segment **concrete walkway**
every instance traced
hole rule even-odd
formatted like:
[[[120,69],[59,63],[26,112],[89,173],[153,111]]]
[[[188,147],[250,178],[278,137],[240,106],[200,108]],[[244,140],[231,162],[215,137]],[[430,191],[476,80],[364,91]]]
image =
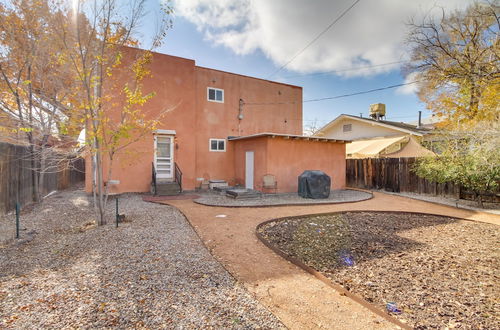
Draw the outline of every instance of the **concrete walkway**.
[[[264,305],[269,308],[289,329],[390,329],[396,326],[347,297],[342,295],[308,273],[280,257],[261,243],[255,235],[255,229],[258,224],[270,219],[289,216],[356,210],[395,211],[418,212],[436,214],[492,223],[500,225],[500,216],[450,207],[407,198],[378,193],[374,193],[374,199],[356,203],[308,206],[293,206],[258,208],[236,208],[210,207],[197,204],[189,200],[174,200],[162,202],[176,207],[183,212],[214,256]]]

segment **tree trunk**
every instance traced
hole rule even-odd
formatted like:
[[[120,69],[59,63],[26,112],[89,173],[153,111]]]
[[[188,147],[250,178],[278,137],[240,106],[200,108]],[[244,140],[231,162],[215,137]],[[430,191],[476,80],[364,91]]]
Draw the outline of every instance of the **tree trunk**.
[[[41,200],[42,194],[42,190],[44,186],[45,173],[46,169],[46,156],[45,151],[43,146],[42,145],[40,152],[40,170],[38,174],[38,186],[39,196]]]
[[[480,208],[484,208],[484,206],[482,198],[482,194],[480,193],[475,193],[478,205]]]
[[[30,168],[32,183],[32,199],[35,203],[40,201],[39,187],[38,182],[37,163],[36,154],[33,136],[32,132],[28,132],[27,136],[28,138],[29,146]]]
[[[101,152],[99,148],[98,142],[96,140],[96,172],[97,204],[97,209],[98,225],[105,225],[106,223],[105,213],[104,198],[104,190],[103,192],[104,185],[103,178],[102,157]]]

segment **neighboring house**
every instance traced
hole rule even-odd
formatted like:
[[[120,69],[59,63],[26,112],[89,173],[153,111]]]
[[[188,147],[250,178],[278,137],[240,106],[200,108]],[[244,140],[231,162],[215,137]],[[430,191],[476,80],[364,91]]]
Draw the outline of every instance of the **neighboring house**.
[[[369,158],[388,157],[392,158],[403,157],[416,157],[433,154],[432,152],[421,146],[419,142],[422,137],[430,132],[430,130],[403,123],[354,116],[350,115],[342,114],[316,132],[315,136],[334,139],[353,140],[346,147],[346,154],[347,158]]]
[[[144,80],[144,93],[153,91],[157,94],[146,104],[147,115],[152,117],[165,109],[172,108],[166,115],[156,131],[129,146],[115,160],[111,179],[120,181],[118,185],[111,186],[113,193],[150,191],[153,163],[157,179],[163,181],[180,181],[178,173],[182,172],[182,190],[194,190],[210,180],[224,180],[230,185],[240,184],[248,188],[262,189],[263,175],[272,174],[277,180],[277,192],[297,192],[297,177],[305,170],[322,170],[332,177],[332,189],[339,189],[345,187],[345,139],[314,138],[302,136],[302,88],[290,85],[197,66],[194,60],[154,53],[151,66],[152,76]],[[123,60],[124,63],[138,54],[141,50],[128,48]],[[91,191],[90,161],[87,160],[86,190]]]
[[[425,129],[432,130],[436,128],[436,126],[443,122],[443,119],[436,115],[432,115],[432,116],[425,118],[421,119],[420,122],[417,120],[408,122],[407,124],[416,126],[420,128]]]

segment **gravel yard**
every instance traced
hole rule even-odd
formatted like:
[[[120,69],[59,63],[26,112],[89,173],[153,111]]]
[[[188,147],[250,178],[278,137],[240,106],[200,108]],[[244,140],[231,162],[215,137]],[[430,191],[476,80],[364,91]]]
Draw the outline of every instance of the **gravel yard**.
[[[170,206],[143,202],[140,195],[128,195],[120,197],[120,212],[126,214],[127,221],[116,229],[112,223],[102,227],[93,226],[93,213],[86,196],[81,190],[69,190],[52,196],[22,215],[21,222],[26,229],[21,232],[21,237],[28,238],[21,242],[11,241],[0,247],[0,328],[284,328],[280,321],[251,297],[208,252],[183,216]],[[13,225],[12,217],[0,219],[0,230]],[[110,219],[113,219],[114,200],[109,205]]]
[[[500,289],[499,274],[500,266],[499,249],[500,231],[497,225],[422,214],[371,212],[345,212],[347,213],[283,219],[261,226],[259,230],[265,238],[287,254],[308,264],[352,292],[361,296],[368,301],[385,310],[389,302],[395,303],[398,310],[393,315],[416,329],[451,328],[474,329],[500,329]]]
[[[323,204],[329,204],[351,202],[366,200],[372,197],[371,193],[355,190],[345,189],[347,190],[332,190],[329,197],[325,199],[316,199],[302,198],[296,193],[268,194],[263,194],[261,197],[249,199],[235,199],[227,196],[223,193],[213,192],[204,192],[201,197],[195,200],[196,203],[212,206],[244,207],[247,206],[269,206],[292,205]]]

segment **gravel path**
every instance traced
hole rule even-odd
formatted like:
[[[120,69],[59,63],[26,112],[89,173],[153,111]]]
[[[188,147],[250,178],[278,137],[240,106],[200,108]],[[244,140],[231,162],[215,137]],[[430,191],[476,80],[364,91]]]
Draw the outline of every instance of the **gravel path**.
[[[19,242],[9,242],[0,248],[0,328],[260,328],[284,328],[280,321],[257,302],[241,285],[236,282],[205,248],[183,216],[172,207],[143,202],[138,195],[123,196],[120,200],[120,211],[126,215],[128,221],[116,229],[113,224],[97,228],[92,224],[93,213],[83,191],[74,190],[62,192],[48,198],[30,212],[23,214],[21,221],[26,230],[21,232],[22,237],[31,237],[31,241]],[[7,223],[4,218],[0,224],[3,228]],[[113,213],[114,203],[110,203],[110,212]]]
[[[500,285],[498,273],[500,269],[499,247],[500,229],[497,225],[465,221],[439,216],[416,214],[368,212],[346,213],[281,220],[264,226],[259,230],[265,237],[283,251],[320,271],[347,289],[384,309],[389,302],[394,302],[401,313],[393,315],[417,329],[443,329],[447,328],[476,329],[500,329]]]
[[[194,201],[197,203],[210,206],[246,207],[247,206],[269,206],[292,205],[326,204],[342,203],[349,202],[354,202],[366,200],[372,197],[371,193],[355,190],[345,189],[347,190],[332,190],[328,199],[311,199],[299,197],[297,193],[277,194],[263,194],[262,197],[250,199],[235,199],[216,192],[209,192],[205,193],[199,198]]]

